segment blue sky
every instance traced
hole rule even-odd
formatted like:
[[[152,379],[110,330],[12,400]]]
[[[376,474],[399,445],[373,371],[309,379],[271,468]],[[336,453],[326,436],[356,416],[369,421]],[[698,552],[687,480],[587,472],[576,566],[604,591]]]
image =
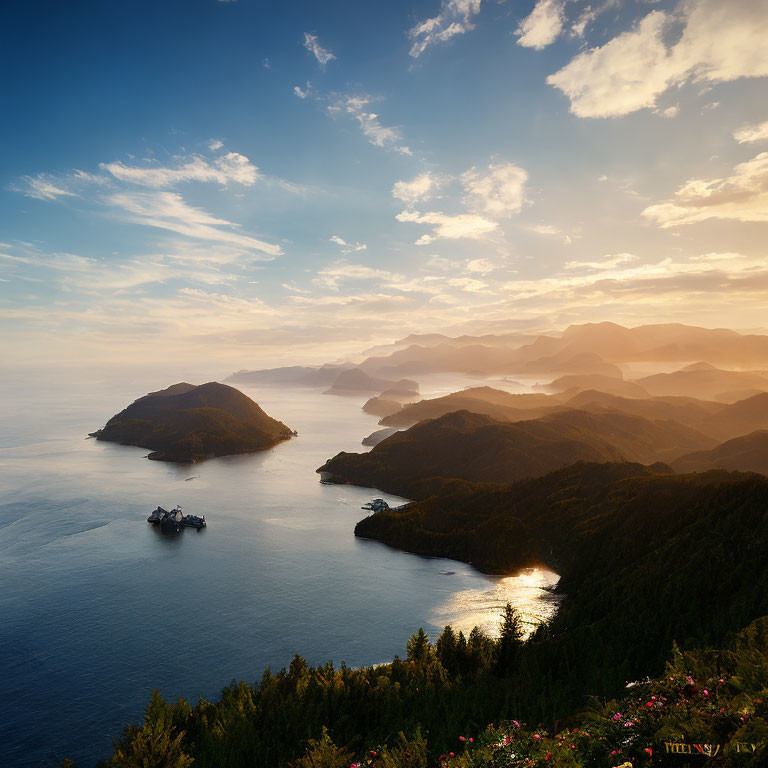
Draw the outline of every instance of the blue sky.
[[[0,8],[3,163],[0,176],[0,312],[6,357],[19,362],[195,359],[203,357],[239,367],[299,360],[321,361],[414,331],[551,330],[576,322],[609,319],[627,324],[673,320],[711,326],[764,327],[768,282],[765,246],[768,198],[768,0],[595,0],[471,0],[265,4],[249,0],[170,0],[67,3],[7,0]]]

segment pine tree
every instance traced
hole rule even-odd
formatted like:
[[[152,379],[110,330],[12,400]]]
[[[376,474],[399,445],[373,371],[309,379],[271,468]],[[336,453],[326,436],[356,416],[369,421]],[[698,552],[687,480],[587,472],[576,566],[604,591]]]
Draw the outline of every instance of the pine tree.
[[[429,641],[423,629],[419,628],[418,633],[414,635],[408,640],[407,647],[407,660],[420,664],[424,664],[429,660],[431,648]]]
[[[519,616],[508,602],[504,609],[500,637],[496,646],[496,665],[497,673],[506,677],[511,675],[516,666],[522,644],[522,628]]]

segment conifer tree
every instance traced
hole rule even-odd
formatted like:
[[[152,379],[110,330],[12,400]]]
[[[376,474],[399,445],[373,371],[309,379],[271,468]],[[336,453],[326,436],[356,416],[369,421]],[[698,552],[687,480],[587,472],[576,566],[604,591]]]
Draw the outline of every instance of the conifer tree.
[[[510,676],[516,667],[522,643],[522,628],[519,616],[509,603],[504,607],[500,637],[496,646],[496,672],[502,676]]]

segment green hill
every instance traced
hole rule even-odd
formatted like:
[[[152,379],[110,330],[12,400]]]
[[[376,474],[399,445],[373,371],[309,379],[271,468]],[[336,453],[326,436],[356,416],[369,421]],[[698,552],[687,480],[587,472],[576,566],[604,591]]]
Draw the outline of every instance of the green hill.
[[[235,388],[214,381],[200,386],[181,383],[140,398],[108,421],[104,428],[91,434],[101,440],[153,449],[148,458],[169,461],[197,461],[212,457],[249,452],[267,449],[290,437],[293,433],[286,425],[270,417],[252,400]]]
[[[645,463],[671,459],[695,449],[712,447],[714,441],[690,428],[670,421],[655,421],[613,411],[593,413],[575,410],[562,410],[544,417],[511,423],[497,421],[489,416],[462,411],[454,412],[415,425],[384,440],[366,454],[340,453],[318,469],[324,480],[374,487],[411,498],[422,498],[432,492],[440,478],[456,478],[470,481],[507,483],[547,473],[579,461],[638,461]]]

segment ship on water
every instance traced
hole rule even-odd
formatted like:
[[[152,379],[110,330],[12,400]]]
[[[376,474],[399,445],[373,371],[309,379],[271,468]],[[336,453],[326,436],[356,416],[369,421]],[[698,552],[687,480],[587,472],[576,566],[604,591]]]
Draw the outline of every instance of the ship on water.
[[[169,511],[159,506],[153,511],[147,519],[147,522],[155,525],[159,525],[164,532],[177,532],[186,527],[194,528],[198,531],[207,527],[206,516],[184,515],[181,506],[177,505],[175,508]]]

